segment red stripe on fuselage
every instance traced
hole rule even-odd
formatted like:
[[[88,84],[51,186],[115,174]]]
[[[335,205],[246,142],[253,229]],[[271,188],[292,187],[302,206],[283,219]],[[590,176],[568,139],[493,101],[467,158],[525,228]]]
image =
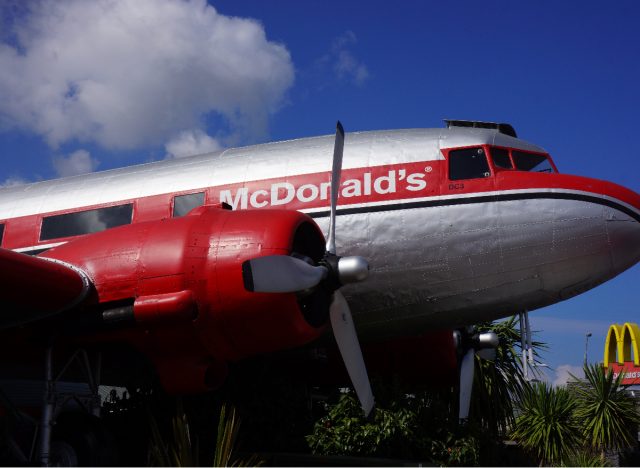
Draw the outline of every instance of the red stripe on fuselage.
[[[343,170],[339,206],[389,203],[442,196],[455,198],[490,192],[506,192],[531,189],[558,190],[574,190],[612,198],[623,202],[640,211],[640,196],[633,191],[609,182],[570,175],[511,171],[499,171],[486,178],[450,181],[446,173],[446,161],[434,160],[415,163],[402,163]],[[205,203],[212,204],[223,202],[229,203],[235,209],[279,208],[306,211],[320,211],[329,207],[330,172],[321,172],[203,188],[194,188],[188,191],[141,197],[135,200],[129,199],[114,203],[86,206],[67,210],[27,216],[6,220],[3,247],[13,249],[49,244],[71,239],[64,238],[38,242],[38,237],[42,217],[134,202],[133,223],[169,217],[173,195],[206,191]]]

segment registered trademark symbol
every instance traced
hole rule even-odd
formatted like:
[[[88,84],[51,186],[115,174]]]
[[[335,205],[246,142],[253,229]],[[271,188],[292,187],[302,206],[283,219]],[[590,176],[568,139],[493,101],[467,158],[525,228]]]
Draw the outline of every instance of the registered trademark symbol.
[[[425,168],[425,172],[429,173],[433,171],[431,170],[433,170],[431,166],[426,166]]]

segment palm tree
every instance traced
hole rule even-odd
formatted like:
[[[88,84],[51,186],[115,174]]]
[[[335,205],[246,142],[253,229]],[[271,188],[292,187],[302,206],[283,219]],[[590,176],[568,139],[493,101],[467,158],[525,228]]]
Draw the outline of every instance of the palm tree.
[[[172,419],[171,430],[167,439],[164,438],[152,412],[148,412],[149,421],[151,429],[151,438],[149,446],[149,458],[148,462],[150,466],[199,466],[198,447],[198,438],[192,436],[187,415],[183,408],[182,400],[178,397],[176,411]],[[240,423],[240,419],[236,412],[235,407],[223,404],[220,409],[213,465],[217,467],[236,466],[260,466],[265,462],[254,454],[241,458],[236,457],[237,440]]]
[[[517,326],[518,322],[515,316],[503,321],[483,324],[477,326],[478,332],[493,331],[498,335],[500,343],[496,351],[496,356],[494,360],[490,361],[483,359],[476,355],[473,393],[470,413],[471,419],[495,437],[504,436],[513,425],[515,404],[522,397],[526,383],[522,366],[521,355],[521,335]],[[544,348],[544,344],[535,340],[532,344],[536,357],[540,348]]]
[[[615,450],[631,446],[635,443],[634,436],[640,423],[640,417],[633,398],[625,392],[625,387],[621,384],[622,372],[615,379],[612,371],[605,372],[600,364],[584,366],[585,380],[576,379],[575,390],[577,405],[575,413],[576,417],[580,423],[581,431],[590,449],[600,452],[602,458],[607,450]]]
[[[533,453],[540,461],[541,465],[547,465],[558,464],[576,451],[581,442],[579,425],[573,414],[576,407],[576,402],[571,393],[565,387],[553,387],[542,381],[531,385],[526,384],[523,396],[518,405],[520,413],[515,422],[511,436],[528,452]]]

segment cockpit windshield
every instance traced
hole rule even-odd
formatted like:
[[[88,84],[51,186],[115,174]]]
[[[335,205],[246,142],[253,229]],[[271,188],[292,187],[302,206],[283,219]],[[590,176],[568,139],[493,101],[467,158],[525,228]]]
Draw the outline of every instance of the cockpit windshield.
[[[504,148],[490,147],[490,153],[495,167],[501,169],[514,169],[518,171],[539,172],[543,172],[552,173],[556,172],[547,154],[533,153],[512,149],[511,150]]]
[[[542,154],[528,153],[516,150],[512,150],[512,157],[517,170],[535,172],[548,172],[550,173],[555,172],[546,155]]]

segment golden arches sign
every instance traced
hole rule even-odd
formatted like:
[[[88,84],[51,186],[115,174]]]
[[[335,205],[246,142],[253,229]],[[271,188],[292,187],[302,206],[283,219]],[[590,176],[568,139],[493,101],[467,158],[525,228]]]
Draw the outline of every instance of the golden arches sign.
[[[605,344],[604,355],[604,367],[612,370],[615,376],[623,372],[622,383],[628,385],[640,384],[640,329],[637,324],[628,322],[623,325],[613,324],[609,327]]]
[[[639,351],[640,339],[640,329],[637,324],[628,322],[623,325],[616,324],[612,324],[609,328],[606,340],[604,352],[604,366],[608,367],[610,363],[616,362],[619,364],[624,364],[624,362],[631,362],[633,353],[633,362],[635,366],[640,366],[640,355]]]

